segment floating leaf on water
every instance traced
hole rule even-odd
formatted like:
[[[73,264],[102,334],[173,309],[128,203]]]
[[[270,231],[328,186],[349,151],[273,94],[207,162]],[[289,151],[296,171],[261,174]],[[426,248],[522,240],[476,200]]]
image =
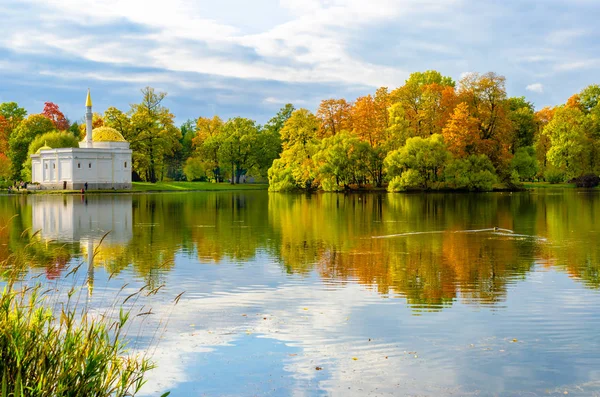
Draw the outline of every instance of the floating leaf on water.
[[[291,354],[288,355],[290,356],[297,356],[297,354],[293,353]]]
[[[303,310],[308,311],[306,310],[310,310],[307,308],[303,308]]]
[[[356,357],[352,357],[353,358],[351,359],[355,361],[359,359]]]
[[[322,367],[318,366],[314,368],[316,369],[315,370],[319,371],[323,369]]]
[[[515,343],[519,341],[515,338],[516,339],[512,339],[512,343]]]
[[[242,314],[242,316],[247,317],[247,314]]]

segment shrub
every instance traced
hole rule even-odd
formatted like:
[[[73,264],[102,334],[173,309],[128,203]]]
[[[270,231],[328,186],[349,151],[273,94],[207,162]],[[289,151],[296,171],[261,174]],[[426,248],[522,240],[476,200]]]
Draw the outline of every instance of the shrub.
[[[598,175],[592,174],[587,174],[573,179],[568,182],[571,183],[575,183],[577,187],[582,188],[592,188],[598,186],[600,183],[600,178]]]
[[[511,166],[514,171],[517,171],[520,180],[533,180],[539,169],[537,160],[535,155],[535,151],[533,147],[522,147],[517,150],[511,162]]]
[[[484,155],[472,155],[465,159],[457,159],[451,162],[446,168],[444,174],[449,187],[456,189],[465,189],[473,191],[491,191],[493,188],[493,184],[497,182],[497,177],[492,162]]]
[[[565,174],[561,170],[550,168],[552,169],[547,169],[544,174],[544,176],[545,180],[551,184],[556,184],[564,182],[565,178]]]
[[[203,162],[199,158],[195,157],[189,157],[186,161],[183,171],[188,181],[196,181],[206,178],[206,174]]]

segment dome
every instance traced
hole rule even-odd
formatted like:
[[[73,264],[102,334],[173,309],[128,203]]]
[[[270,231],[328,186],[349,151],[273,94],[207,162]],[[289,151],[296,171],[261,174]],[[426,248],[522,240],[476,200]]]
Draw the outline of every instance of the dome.
[[[44,146],[40,147],[36,152],[36,154],[41,154],[39,153],[43,150],[52,150],[52,148],[45,143]]]
[[[125,138],[115,129],[110,127],[102,126],[104,127],[99,127],[92,130],[92,140],[95,142],[126,142]]]

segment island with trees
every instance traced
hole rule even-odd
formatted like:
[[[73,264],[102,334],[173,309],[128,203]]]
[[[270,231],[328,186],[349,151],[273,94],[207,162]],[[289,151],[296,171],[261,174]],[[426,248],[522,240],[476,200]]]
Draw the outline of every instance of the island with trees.
[[[263,126],[246,117],[235,117],[225,120],[216,115],[187,121],[177,127],[173,113],[162,103],[167,94],[148,87],[143,89],[140,103],[133,104],[125,111],[110,106],[103,114],[93,113],[93,127],[113,127],[128,141],[133,152],[133,176],[135,181],[152,183],[170,181],[209,181],[236,184],[252,180],[268,180],[270,191],[318,190],[343,191],[362,189],[386,189],[391,192],[410,190],[457,190],[488,191],[497,188],[518,188],[524,181],[545,181],[551,183],[574,181],[586,186],[598,184],[600,171],[600,85],[590,85],[571,97],[563,104],[538,110],[523,97],[508,97],[504,77],[491,72],[466,74],[458,83],[436,71],[413,72],[402,86],[392,89],[381,87],[371,94],[351,100],[342,98],[322,100],[315,112],[287,104]],[[41,114],[29,114],[15,102],[0,103],[0,178],[6,186],[18,181],[29,181],[31,177],[30,155],[45,145],[55,148],[76,146],[85,132],[84,123],[69,121],[56,104],[47,101]]]

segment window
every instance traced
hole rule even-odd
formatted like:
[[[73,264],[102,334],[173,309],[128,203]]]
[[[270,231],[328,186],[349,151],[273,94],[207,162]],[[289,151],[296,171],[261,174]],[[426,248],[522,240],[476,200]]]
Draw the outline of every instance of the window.
[[[48,165],[46,162],[45,167],[45,169],[48,169]]]
[[[127,162],[124,162],[124,168],[127,168]]]
[[[55,163],[53,163],[53,169],[57,168],[56,167]]]
[[[92,164],[90,162],[89,164],[89,168],[91,168]]]
[[[81,168],[81,163],[78,163],[77,167],[80,168]]]

